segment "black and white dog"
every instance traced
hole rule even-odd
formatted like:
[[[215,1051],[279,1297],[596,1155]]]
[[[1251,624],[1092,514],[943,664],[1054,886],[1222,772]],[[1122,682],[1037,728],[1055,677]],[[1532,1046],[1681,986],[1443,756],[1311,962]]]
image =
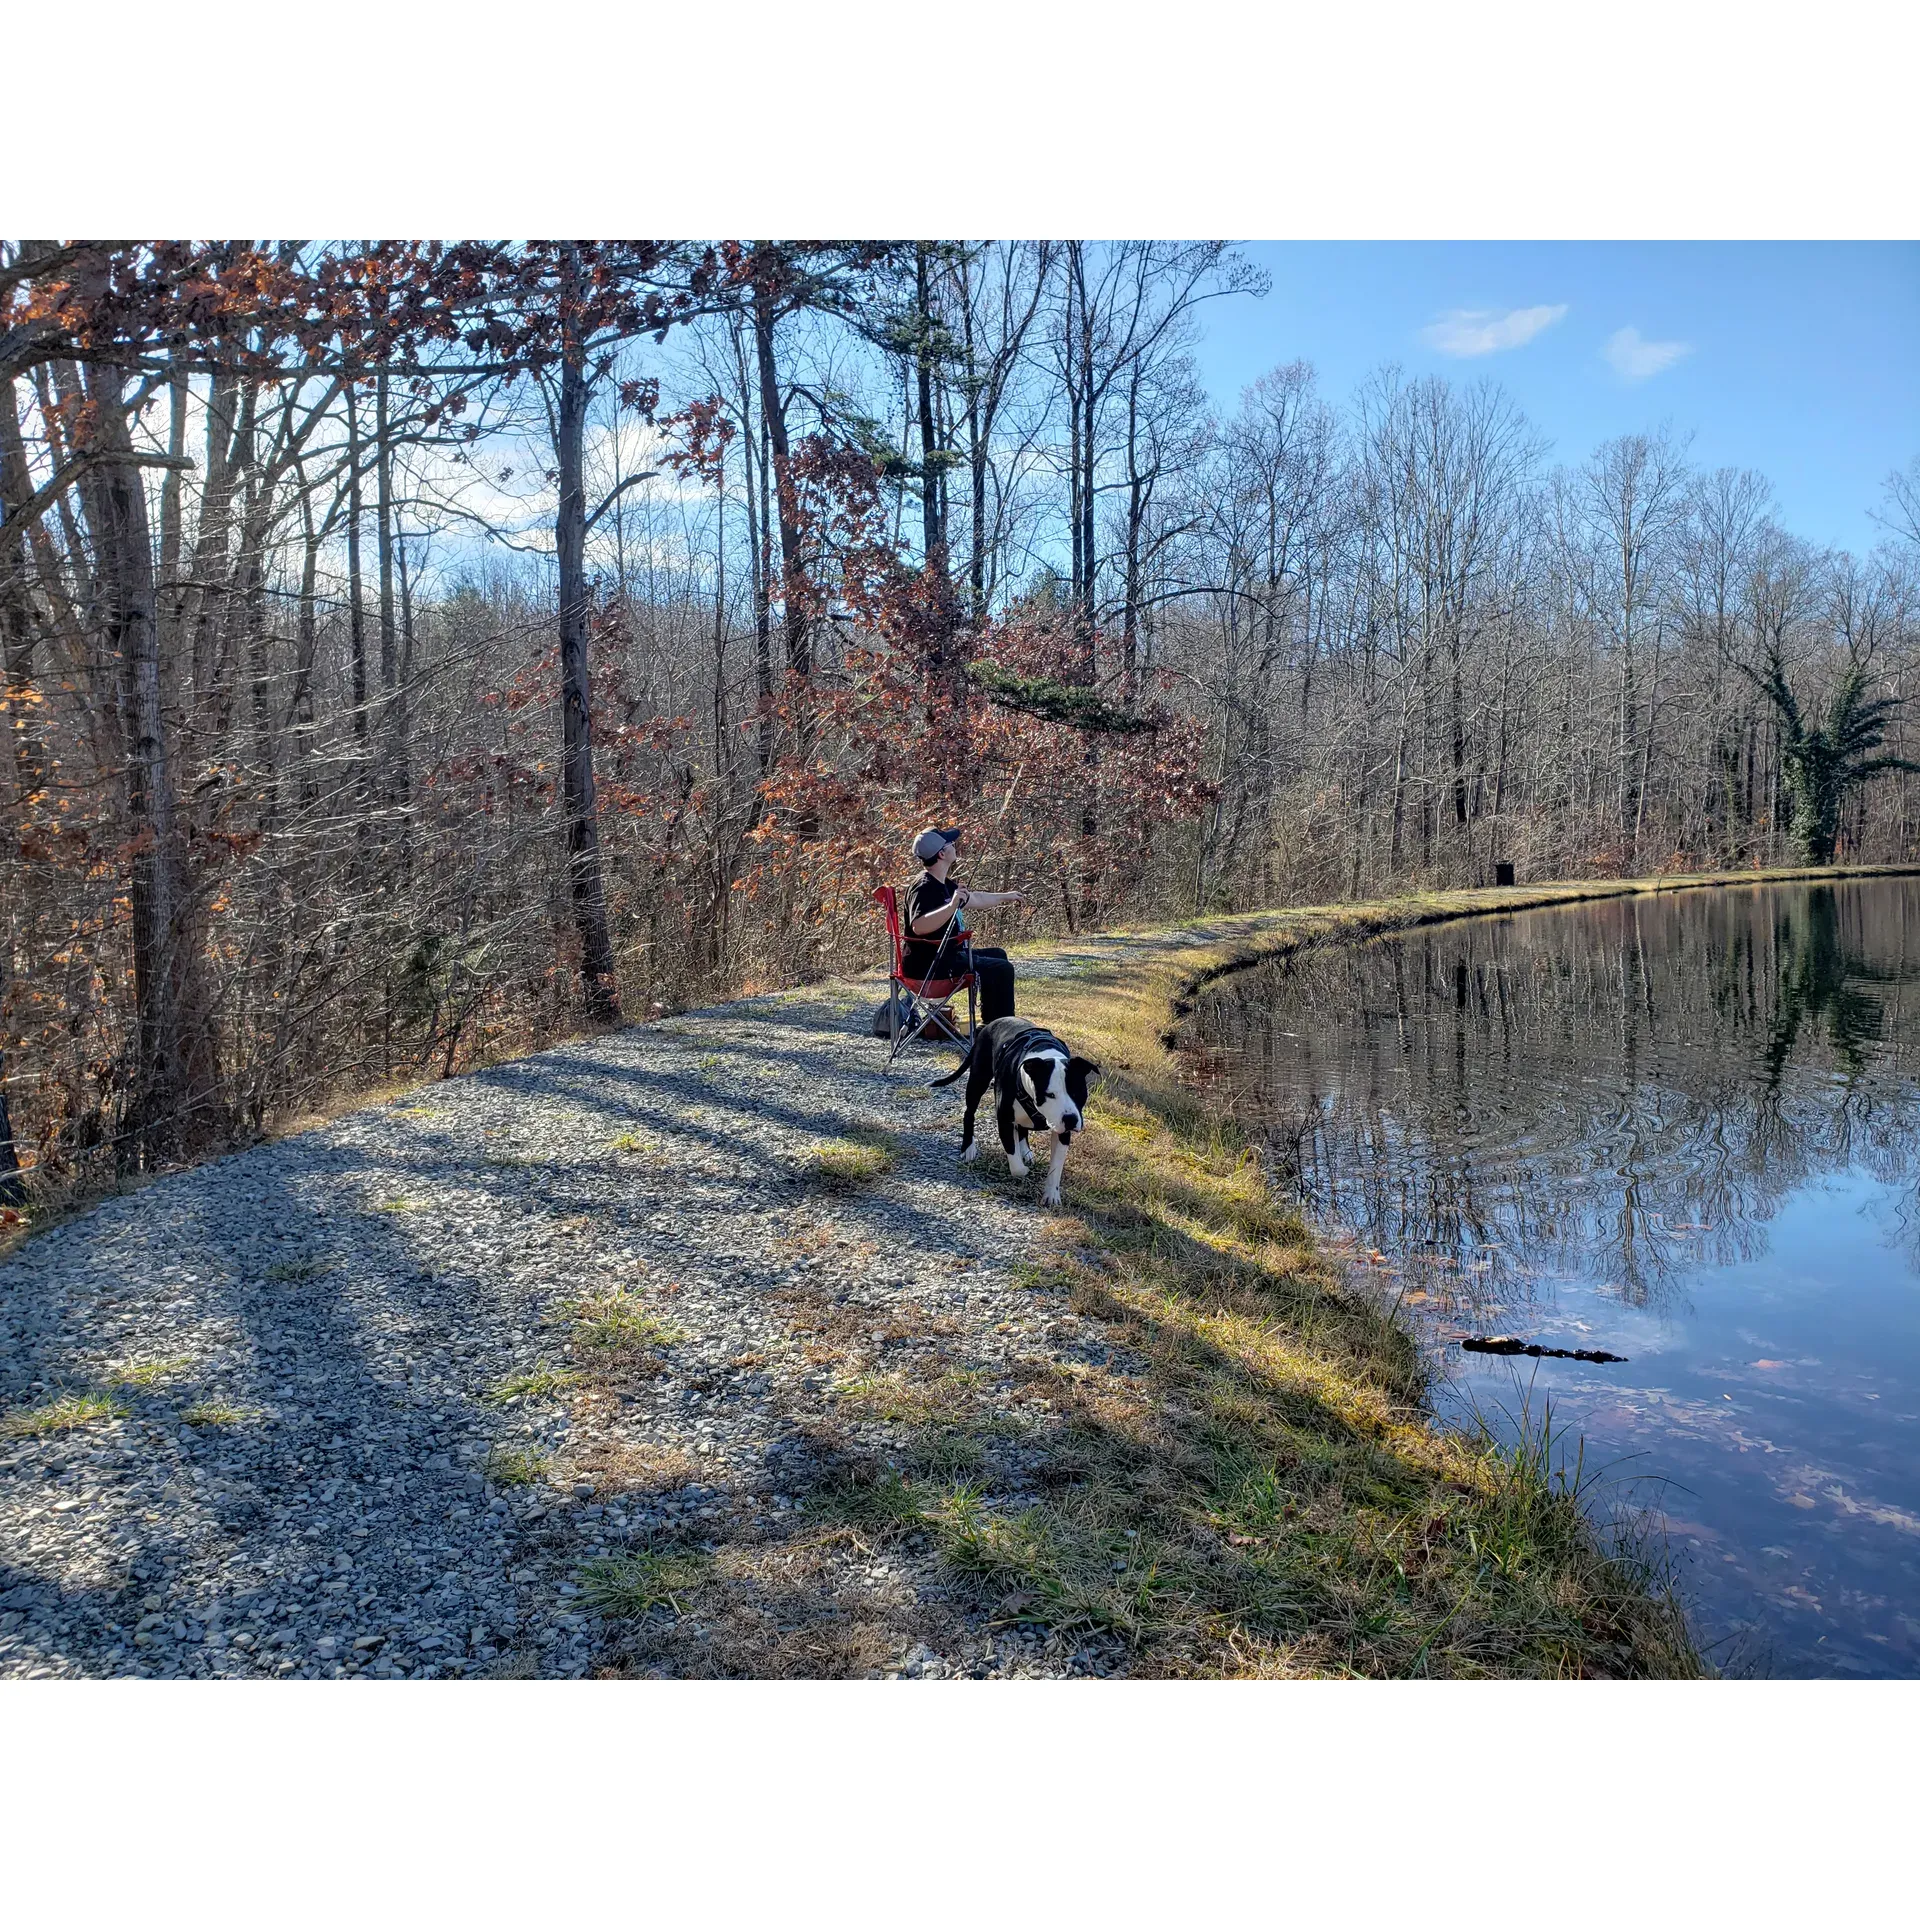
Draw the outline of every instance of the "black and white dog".
[[[930,1084],[946,1087],[968,1072],[961,1159],[972,1163],[979,1151],[975,1136],[976,1112],[990,1084],[994,1087],[999,1135],[1014,1178],[1024,1178],[1033,1163],[1028,1143],[1030,1133],[1051,1134],[1052,1150],[1042,1201],[1051,1208],[1061,1205],[1060,1180],[1073,1133],[1083,1126],[1089,1081],[1101,1072],[1097,1065],[1079,1056],[1050,1032],[1019,1016],[996,1018],[979,1031],[970,1054],[954,1072]]]

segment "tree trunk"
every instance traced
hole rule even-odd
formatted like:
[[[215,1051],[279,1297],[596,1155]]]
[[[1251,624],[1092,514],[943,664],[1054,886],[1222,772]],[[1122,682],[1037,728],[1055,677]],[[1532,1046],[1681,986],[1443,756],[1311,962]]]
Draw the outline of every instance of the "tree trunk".
[[[183,466],[174,466],[165,474],[161,496],[160,561],[159,592],[170,596],[169,607],[177,615],[183,535]],[[186,430],[191,398],[190,375],[177,361],[169,379],[169,456],[184,463]]]
[[[238,375],[221,369],[212,375],[207,398],[205,473],[201,490],[199,518],[190,582],[179,603],[180,632],[191,631],[190,665],[195,701],[206,699],[213,675],[214,637],[224,611],[217,603],[226,565],[233,476],[232,453],[239,398]]]
[[[117,664],[131,871],[132,941],[137,1040],[127,1128],[136,1164],[179,1150],[208,1131],[213,1121],[209,1050],[196,1022],[201,1008],[171,761],[162,708],[152,543],[141,471],[134,461],[118,376],[101,368],[87,382],[96,408],[95,447],[110,457],[82,480],[83,500],[91,530],[103,634]]]
[[[1465,772],[1467,741],[1460,635],[1457,626],[1450,630],[1449,646],[1450,690],[1450,755],[1453,801],[1456,829],[1463,834],[1467,831],[1469,822],[1468,784]]]
[[[731,333],[740,400],[744,465],[743,491],[754,622],[754,652],[758,706],[757,747],[757,782],[747,826],[757,826],[764,806],[763,784],[770,776],[774,758],[774,737],[769,530],[771,515],[769,478],[771,458],[770,441],[764,416],[755,424],[756,375],[748,370],[744,341],[745,327],[736,319]]]
[[[986,563],[987,549],[986,508],[988,453],[982,419],[982,392],[975,345],[972,288],[963,268],[961,291],[970,499],[969,603],[971,620],[976,630],[984,626],[987,613]]]
[[[934,763],[944,771],[962,775],[968,763],[963,734],[968,691],[966,676],[967,621],[954,594],[950,570],[945,444],[935,403],[934,360],[934,327],[927,242],[916,243],[916,349],[917,421],[922,457],[922,530],[924,561],[940,609],[927,658]],[[968,795],[950,791],[941,804],[965,807]]]
[[[4,653],[4,696],[14,750],[18,844],[8,852],[18,863],[25,935],[30,939],[39,920],[39,863],[25,857],[28,831],[45,786],[45,751],[33,677],[36,625],[28,577],[30,554],[26,536],[9,531],[33,489],[19,424],[13,384],[0,380],[0,530],[0,593],[0,647]],[[7,1091],[10,1047],[5,1025],[0,1024],[0,1204],[19,1205],[24,1199]],[[0,1010],[6,1006],[10,945],[16,929],[0,923]]]
[[[298,593],[295,664],[285,723],[291,733],[293,754],[300,771],[299,790],[302,813],[310,810],[314,802],[310,757],[314,742],[315,713],[313,695],[313,674],[318,637],[317,614],[317,566],[324,528],[315,528],[311,496],[302,484],[301,504],[303,526],[301,575]]]
[[[380,669],[383,692],[390,697],[395,686],[397,667],[397,633],[395,603],[388,391],[388,377],[384,371],[375,378],[377,559],[379,580]]]
[[[775,358],[775,296],[773,290],[755,281],[752,307],[761,411],[770,449],[783,577],[782,594],[785,624],[788,673],[805,687],[812,670],[811,635],[807,612],[796,489],[790,466],[790,447]]]
[[[618,1021],[620,1013],[607,920],[597,832],[597,812],[591,740],[591,704],[587,595],[584,558],[586,524],[583,447],[588,397],[584,342],[577,327],[583,291],[578,244],[567,249],[562,282],[562,348],[558,439],[559,497],[556,526],[563,737],[563,797],[571,903],[580,946],[581,976],[589,1017],[604,1024]]]
[[[933,392],[933,330],[926,242],[916,243],[916,321],[918,335],[916,357],[918,424],[922,455],[923,550],[927,566],[944,574],[947,564],[946,491],[941,442],[936,426]]]
[[[725,813],[734,791],[734,753],[727,721],[727,640],[726,510],[727,484],[725,440],[720,443],[715,493],[716,515],[714,550],[716,572],[714,604],[711,704],[714,739],[714,777],[723,798],[721,817],[714,820],[709,845],[712,867],[712,891],[708,930],[708,961],[716,974],[724,968],[727,940],[726,926],[731,878],[724,842]]]
[[[37,630],[29,577],[31,558],[27,537],[10,529],[34,490],[11,381],[0,382],[0,530],[0,599],[0,647],[4,654],[5,688],[10,709],[8,724],[13,736],[16,785],[22,825],[45,785],[43,730],[31,672]]]
[[[1080,387],[1080,443],[1081,479],[1078,491],[1081,522],[1080,544],[1084,615],[1088,629],[1089,681],[1092,685],[1092,635],[1097,616],[1097,584],[1095,494],[1097,458],[1096,429],[1096,386],[1093,359],[1093,324],[1085,280],[1084,250],[1076,243],[1073,272],[1078,283],[1080,334],[1078,364]]]
[[[353,718],[356,746],[355,786],[358,797],[364,806],[368,781],[369,682],[360,551],[361,493],[361,450],[356,389],[351,379],[346,386],[348,441],[348,503],[347,536]]]
[[[395,744],[394,791],[399,815],[397,825],[403,871],[410,872],[414,855],[411,774],[411,689],[414,657],[414,631],[411,586],[404,539],[399,535],[396,522],[394,545],[399,591],[400,621],[400,655],[392,718],[392,736]]]
[[[1123,701],[1130,708],[1137,700],[1139,607],[1143,589],[1141,547],[1150,483],[1140,470],[1138,454],[1138,402],[1140,379],[1137,366],[1128,391],[1127,440],[1128,491],[1124,571],[1124,598],[1122,643]]]
[[[1663,661],[1664,625],[1656,627],[1646,721],[1641,746],[1631,844],[1632,860],[1637,870],[1645,819],[1647,794],[1651,784]]]
[[[1068,402],[1068,458],[1069,472],[1068,509],[1071,552],[1070,590],[1076,603],[1082,601],[1085,566],[1083,551],[1083,523],[1080,508],[1080,490],[1082,485],[1080,387],[1077,371],[1077,343],[1075,333],[1075,298],[1080,279],[1080,242],[1068,242],[1065,281],[1065,311],[1063,325],[1063,380]]]

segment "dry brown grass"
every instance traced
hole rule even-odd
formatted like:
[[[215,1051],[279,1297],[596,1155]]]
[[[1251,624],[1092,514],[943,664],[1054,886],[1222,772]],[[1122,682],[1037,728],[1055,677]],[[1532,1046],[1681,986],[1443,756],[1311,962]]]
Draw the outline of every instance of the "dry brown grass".
[[[983,1391],[986,1378],[984,1370],[950,1366],[928,1367],[916,1374],[904,1371],[862,1372],[836,1383],[836,1390],[858,1417],[906,1426],[974,1426],[989,1416]]]
[[[911,1300],[890,1301],[882,1306],[841,1302],[818,1283],[802,1281],[783,1286],[771,1295],[772,1304],[796,1337],[830,1343],[834,1351],[853,1352],[863,1345],[898,1346],[951,1339],[963,1330],[951,1316],[934,1314]]]
[[[560,1478],[591,1481],[598,1496],[614,1494],[662,1495],[695,1483],[700,1476],[694,1457],[682,1448],[603,1436],[591,1438],[565,1449],[554,1461]]]

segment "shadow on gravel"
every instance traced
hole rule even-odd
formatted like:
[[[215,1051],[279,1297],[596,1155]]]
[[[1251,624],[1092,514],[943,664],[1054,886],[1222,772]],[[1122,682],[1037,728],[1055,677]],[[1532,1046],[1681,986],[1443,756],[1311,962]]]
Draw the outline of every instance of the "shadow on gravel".
[[[691,1118],[691,1108],[701,1106],[737,1112],[753,1120],[790,1129],[799,1137],[795,1146],[817,1142],[823,1132],[841,1125],[827,1099],[811,1108],[789,1103],[761,1091],[735,1091],[720,1086],[695,1071],[667,1072],[644,1062],[622,1063],[571,1060],[560,1062],[537,1083],[537,1090],[604,1114],[611,1123],[647,1122],[717,1151],[743,1155],[773,1173],[790,1173],[792,1168],[734,1132]],[[849,1086],[858,1084],[856,1071],[843,1074],[834,1089],[844,1098]],[[861,1077],[875,1090],[900,1085],[875,1075]],[[527,1082],[498,1080],[492,1084],[518,1091],[533,1090]],[[861,1106],[850,1118],[871,1117],[870,1107]]]
[[[159,1182],[131,1203],[158,1218],[145,1275],[125,1280],[124,1213],[106,1208],[56,1235],[60,1259],[97,1270],[155,1317],[139,1327],[109,1326],[85,1288],[74,1284],[59,1322],[36,1332],[29,1377],[98,1386],[127,1349],[158,1350],[170,1331],[154,1289],[192,1304],[172,1325],[183,1350],[207,1344],[218,1356],[149,1389],[118,1389],[132,1416],[119,1430],[137,1440],[138,1502],[121,1507],[107,1478],[99,1505],[119,1510],[110,1538],[92,1531],[68,1559],[80,1575],[61,1579],[17,1557],[0,1562],[0,1610],[20,1613],[15,1657],[57,1653],[85,1673],[108,1670],[150,1587],[170,1590],[168,1634],[184,1612],[218,1598],[228,1621],[296,1597],[350,1645],[353,1627],[400,1613],[427,1614],[427,1655],[449,1646],[478,1610],[522,1622],[526,1608],[511,1595],[510,1562],[538,1551],[486,1531],[482,1461],[505,1423],[479,1398],[542,1333],[541,1312],[596,1281],[556,1234],[561,1220],[583,1214],[614,1225],[614,1254],[699,1258],[703,1249],[674,1230],[688,1204],[724,1215],[745,1199],[810,1191],[777,1150],[721,1124],[691,1122],[691,1106],[727,1112],[790,1135],[795,1156],[876,1109],[870,1093],[896,1085],[848,1046],[824,1073],[818,1047],[783,1035],[849,1038],[847,1008],[775,1002],[703,1017],[731,1028],[765,1022],[766,1036],[689,1030],[662,1039],[688,1058],[663,1060],[652,1029],[635,1029],[630,1059],[582,1058],[583,1042],[405,1097],[420,1106],[488,1090],[607,1118],[609,1135],[636,1122],[688,1139],[731,1164],[700,1172],[708,1191],[690,1196],[676,1171],[590,1158],[530,1170],[495,1167],[472,1141],[380,1109]],[[893,1184],[833,1203],[894,1252],[944,1241],[948,1223]],[[768,1069],[768,1082],[745,1089],[717,1084],[694,1064],[703,1051]],[[192,1428],[179,1420],[190,1404],[211,1399],[236,1411],[236,1425]],[[490,1232],[469,1257],[451,1228],[467,1209],[486,1209]],[[379,1213],[368,1184],[424,1204],[417,1230],[407,1212]],[[801,1072],[822,1086],[819,1105],[801,1105],[777,1082]],[[0,1270],[0,1283],[28,1284],[45,1244]],[[901,1137],[916,1175],[936,1156],[925,1135]],[[96,1439],[66,1437],[57,1450],[76,1460]],[[204,1636],[198,1623],[179,1622],[182,1652]],[[522,1254],[520,1278],[509,1279],[500,1249]],[[310,1619],[287,1654],[310,1647]],[[551,1268],[528,1286],[526,1261]]]
[[[888,1538],[884,1530],[862,1529],[832,1498],[832,1489],[874,1484],[884,1473],[875,1455],[849,1450],[811,1421],[802,1421],[768,1452],[767,1484],[806,1503],[789,1528],[759,1537],[737,1527],[708,1537],[712,1551],[698,1580],[676,1595],[673,1609],[658,1604],[639,1619],[609,1622],[597,1669],[602,1677],[720,1679],[832,1679],[873,1677],[886,1670],[900,1646],[918,1641],[950,1646],[968,1630],[958,1613],[910,1590],[886,1594],[868,1589],[855,1573]]]

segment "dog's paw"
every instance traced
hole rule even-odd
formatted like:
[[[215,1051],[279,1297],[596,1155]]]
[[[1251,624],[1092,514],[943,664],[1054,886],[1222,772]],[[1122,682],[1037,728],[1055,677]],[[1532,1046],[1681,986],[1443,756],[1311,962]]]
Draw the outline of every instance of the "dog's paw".
[[[1042,1203],[1048,1207],[1056,1209],[1060,1208],[1063,1203],[1060,1191],[1054,1187],[1044,1188],[1041,1197]]]
[[[1031,1163],[1022,1156],[1009,1155],[1009,1173],[1012,1178],[1023,1181],[1030,1169]]]
[[[973,1164],[977,1159],[979,1150],[978,1142],[968,1144],[959,1157],[962,1164]]]

